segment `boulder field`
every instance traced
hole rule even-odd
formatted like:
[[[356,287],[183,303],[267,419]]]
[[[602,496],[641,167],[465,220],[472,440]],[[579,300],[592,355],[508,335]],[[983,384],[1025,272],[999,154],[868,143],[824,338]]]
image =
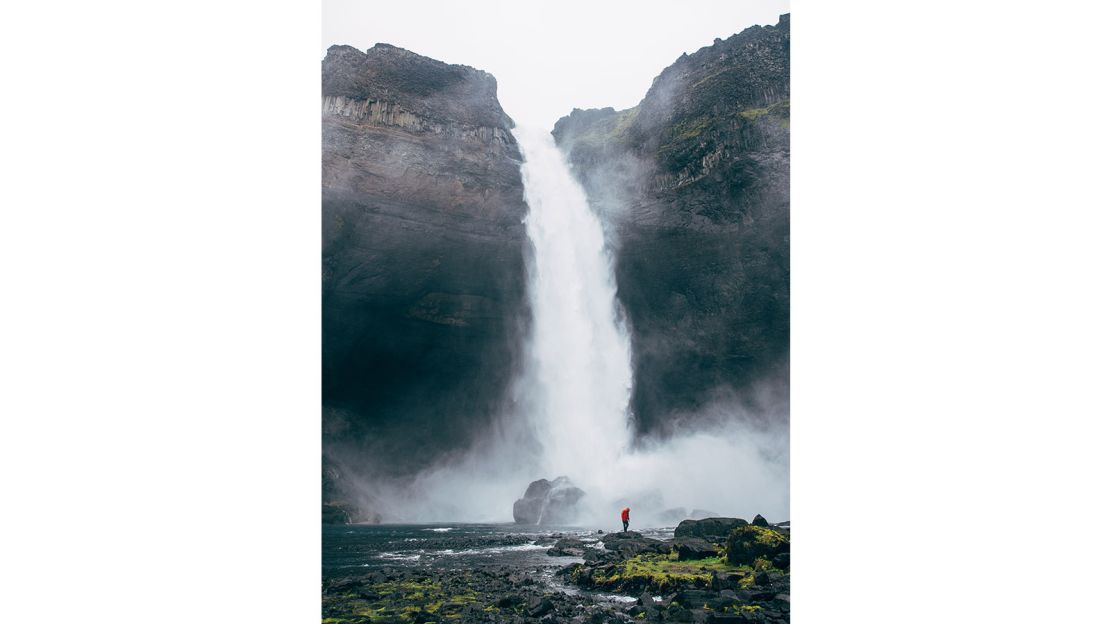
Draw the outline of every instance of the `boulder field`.
[[[626,622],[786,623],[790,613],[789,523],[762,526],[734,518],[710,518],[691,522],[683,532],[707,536],[677,535],[671,539],[654,539],[634,531],[616,532],[587,537],[556,533],[543,540],[552,546],[546,553],[553,557],[579,557],[583,560],[559,568],[553,576],[506,566],[437,569],[417,568],[385,568],[363,576],[328,579],[323,586],[323,621],[333,624],[372,622],[464,622],[517,623],[530,622],[590,624]],[[719,528],[728,524],[733,527],[721,538]]]

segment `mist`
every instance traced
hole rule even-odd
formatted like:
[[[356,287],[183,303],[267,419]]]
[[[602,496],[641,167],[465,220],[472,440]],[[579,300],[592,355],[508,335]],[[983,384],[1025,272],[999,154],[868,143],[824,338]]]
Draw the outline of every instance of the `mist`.
[[[620,243],[611,222],[624,212],[620,191],[635,183],[639,168],[626,167],[602,196],[602,209],[592,205],[547,130],[517,127],[514,132],[524,155],[522,174],[529,211],[525,222],[530,244],[527,254],[531,317],[517,378],[494,425],[463,452],[436,458],[413,477],[386,477],[388,458],[367,454],[340,459],[355,498],[382,513],[371,521],[398,522],[511,522],[513,503],[533,480],[565,476],[587,493],[579,503],[576,525],[608,529],[619,527],[618,511],[630,505],[635,526],[672,526],[691,514],[751,517],[758,512],[773,521],[789,519],[789,476],[788,397],[785,380],[770,380],[744,396],[724,387],[709,405],[693,412],[672,414],[666,430],[640,435],[629,406],[634,376],[632,348],[613,277],[613,249]]]

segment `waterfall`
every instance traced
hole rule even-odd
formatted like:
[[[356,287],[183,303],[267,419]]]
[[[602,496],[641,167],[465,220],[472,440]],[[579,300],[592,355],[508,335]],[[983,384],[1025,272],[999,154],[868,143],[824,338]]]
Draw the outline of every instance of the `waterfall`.
[[[541,447],[540,468],[549,479],[563,474],[585,489],[594,492],[609,467],[627,451],[631,438],[628,407],[632,381],[630,345],[618,303],[611,255],[606,246],[602,225],[548,131],[517,128],[513,132],[523,153],[522,177],[529,211],[525,220],[527,235],[535,251],[529,279],[532,322],[524,380],[526,391],[527,418]]]
[[[590,208],[584,191],[549,132],[518,128],[513,131],[523,154],[522,176],[528,212],[524,222],[533,251],[528,275],[532,322],[516,397],[519,410],[514,421],[524,426],[538,453],[526,461],[492,461],[506,475],[513,473],[519,489],[523,476],[512,471],[527,471],[529,479],[565,476],[587,493],[578,509],[580,524],[615,527],[620,508],[632,506],[634,525],[659,527],[682,518],[687,510],[708,509],[715,513],[750,517],[758,512],[777,518],[788,518],[788,451],[784,432],[761,431],[744,424],[739,405],[724,403],[707,407],[715,423],[700,429],[678,428],[665,438],[634,440],[629,410],[632,382],[630,339],[616,295],[613,261],[598,215]]]

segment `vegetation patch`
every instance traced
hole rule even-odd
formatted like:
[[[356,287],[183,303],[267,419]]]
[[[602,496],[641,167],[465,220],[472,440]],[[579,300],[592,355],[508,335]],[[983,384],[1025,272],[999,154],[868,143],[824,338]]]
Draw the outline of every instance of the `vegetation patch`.
[[[599,569],[581,568],[572,574],[572,580],[581,585],[613,591],[637,592],[646,590],[664,592],[685,588],[707,588],[712,586],[714,574],[723,573],[735,577],[736,583],[741,586],[751,585],[753,572],[751,566],[739,566],[731,564],[723,557],[713,557],[697,560],[678,561],[676,553],[664,554],[641,554],[614,565]]]
[[[461,609],[479,601],[479,593],[467,586],[445,587],[443,583],[427,580],[399,580],[374,583],[363,586],[358,592],[348,592],[337,595],[324,594],[322,624],[358,624],[378,622],[420,622],[461,619]]]
[[[761,569],[769,567],[769,560],[779,553],[789,552],[790,543],[788,536],[772,528],[748,525],[735,528],[731,531],[727,540],[726,558],[728,562],[737,565],[764,566]]]

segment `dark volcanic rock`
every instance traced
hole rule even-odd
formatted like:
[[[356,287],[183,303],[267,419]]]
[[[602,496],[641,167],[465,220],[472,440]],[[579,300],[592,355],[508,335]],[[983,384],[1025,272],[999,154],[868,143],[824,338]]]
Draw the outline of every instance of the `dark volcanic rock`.
[[[751,523],[754,526],[763,527],[767,527],[770,525],[765,518],[761,515],[757,514],[753,519]]]
[[[714,540],[722,540],[727,537],[732,529],[748,524],[744,519],[716,517],[697,520],[685,520],[676,527],[674,534],[676,538],[683,537],[699,537]]]
[[[789,552],[789,536],[779,532],[775,529],[750,525],[738,527],[731,531],[727,539],[727,558],[730,563],[741,565],[752,565],[758,557],[772,560],[776,555]]]
[[[342,506],[336,505],[323,504],[322,509],[322,524],[328,525],[331,524],[349,524],[351,521],[351,512]]]
[[[381,43],[365,53],[348,46],[332,46],[322,64],[323,394],[325,455],[349,468],[345,476],[353,479],[369,457],[386,456],[390,462],[371,466],[376,472],[411,473],[445,451],[463,447],[486,428],[504,400],[526,317],[522,182],[519,171],[521,157],[510,131],[512,123],[496,99],[496,80],[487,73],[464,66],[447,64]]]
[[[561,538],[545,553],[551,556],[567,556],[582,557],[590,546],[578,538]]]
[[[603,215],[618,244],[615,270],[619,297],[628,317],[632,335],[635,377],[632,406],[641,430],[665,430],[675,413],[692,413],[724,397],[745,396],[745,407],[768,421],[786,421],[784,384],[789,370],[789,289],[790,19],[784,14],[776,26],[756,26],[679,59],[658,76],[638,107],[626,110],[576,110],[556,123],[553,133],[587,191],[592,206]]]
[[[676,551],[679,560],[696,560],[716,556],[717,552],[714,548],[712,544],[701,538],[692,537],[676,538],[672,546],[673,550]]]
[[[567,477],[559,477],[553,481],[541,479],[530,483],[523,497],[515,502],[513,508],[514,521],[519,524],[571,524],[577,515],[577,504],[586,493],[582,490],[574,486]]]
[[[643,537],[640,533],[633,531],[624,531],[606,534],[601,540],[607,550],[617,552],[623,559],[638,554],[648,552],[652,553],[669,552],[671,544],[659,540]]]

